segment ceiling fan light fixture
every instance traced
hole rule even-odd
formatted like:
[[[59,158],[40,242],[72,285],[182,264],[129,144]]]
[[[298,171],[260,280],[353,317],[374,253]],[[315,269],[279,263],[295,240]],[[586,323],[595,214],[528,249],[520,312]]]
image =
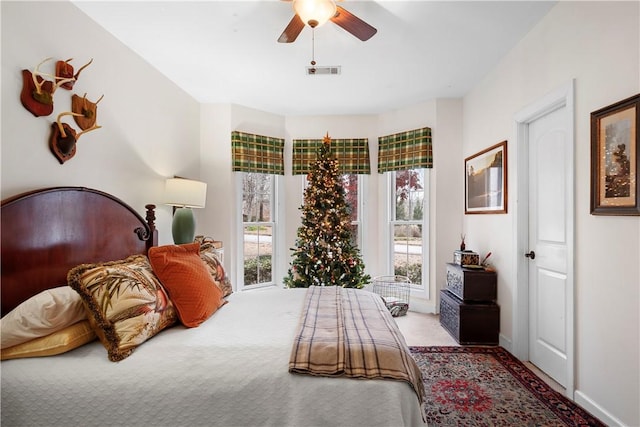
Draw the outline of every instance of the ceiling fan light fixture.
[[[293,0],[292,5],[295,12],[303,22],[313,28],[319,27],[325,23],[335,15],[337,11],[337,8],[334,0]]]

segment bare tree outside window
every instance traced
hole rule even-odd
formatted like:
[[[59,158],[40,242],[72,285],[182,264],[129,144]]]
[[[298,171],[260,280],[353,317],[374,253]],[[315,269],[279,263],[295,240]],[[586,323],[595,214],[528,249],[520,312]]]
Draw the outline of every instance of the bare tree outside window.
[[[243,222],[263,222],[271,220],[272,177],[271,175],[256,173],[246,173],[243,182]]]

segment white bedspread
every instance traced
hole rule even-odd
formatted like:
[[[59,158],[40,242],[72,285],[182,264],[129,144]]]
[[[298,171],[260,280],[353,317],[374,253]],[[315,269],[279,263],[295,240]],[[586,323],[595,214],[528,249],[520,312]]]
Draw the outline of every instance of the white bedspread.
[[[364,380],[305,376],[288,373],[288,362],[306,289],[264,289],[230,295],[228,303],[198,328],[189,329],[179,326],[164,331],[141,346],[128,358],[118,363],[110,362],[103,346],[97,341],[61,356],[3,361],[1,365],[1,419],[3,427],[18,426],[149,426],[309,426],[423,426],[417,396],[406,382],[383,380]]]

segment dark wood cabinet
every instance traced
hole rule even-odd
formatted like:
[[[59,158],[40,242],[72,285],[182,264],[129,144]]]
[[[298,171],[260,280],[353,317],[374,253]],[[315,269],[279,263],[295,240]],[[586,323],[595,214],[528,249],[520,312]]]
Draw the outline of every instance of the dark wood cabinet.
[[[456,264],[447,263],[447,287],[440,292],[440,323],[453,337],[460,344],[466,345],[470,344],[497,345],[499,340],[499,323],[500,309],[496,303],[497,295],[497,273],[466,268]]]
[[[489,272],[482,270],[468,268],[452,263],[447,263],[446,280],[447,289],[452,293],[465,302],[486,302],[495,301],[497,297],[497,276],[496,272]]]
[[[447,290],[442,290],[440,296],[440,320],[441,324],[452,336],[459,344],[468,345],[473,344],[494,345],[498,345],[499,327],[499,306],[494,303],[465,303]]]

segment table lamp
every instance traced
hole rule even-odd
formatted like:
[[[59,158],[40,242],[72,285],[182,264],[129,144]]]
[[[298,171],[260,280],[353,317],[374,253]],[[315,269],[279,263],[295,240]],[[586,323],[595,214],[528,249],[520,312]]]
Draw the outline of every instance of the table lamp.
[[[207,184],[203,182],[180,178],[171,178],[166,180],[165,195],[167,205],[176,207],[173,218],[172,225],[172,235],[175,244],[179,244],[190,243],[194,241],[195,231],[195,219],[191,208],[204,208],[206,201],[206,194]]]

